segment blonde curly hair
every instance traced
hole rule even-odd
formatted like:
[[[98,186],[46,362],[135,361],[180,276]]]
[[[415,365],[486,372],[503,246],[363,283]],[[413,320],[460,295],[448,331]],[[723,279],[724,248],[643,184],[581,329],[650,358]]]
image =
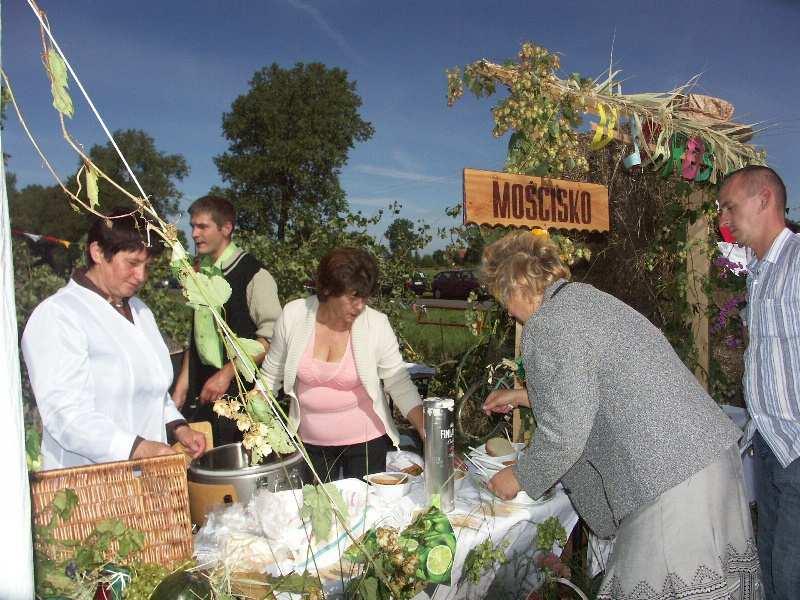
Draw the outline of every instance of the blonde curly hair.
[[[563,264],[559,256],[558,246],[545,235],[535,235],[527,231],[518,231],[509,234],[486,247],[483,252],[480,277],[485,286],[501,303],[506,304],[514,287],[522,287],[526,293],[534,297],[538,296],[551,284],[560,278],[569,279],[571,275],[568,267]]]

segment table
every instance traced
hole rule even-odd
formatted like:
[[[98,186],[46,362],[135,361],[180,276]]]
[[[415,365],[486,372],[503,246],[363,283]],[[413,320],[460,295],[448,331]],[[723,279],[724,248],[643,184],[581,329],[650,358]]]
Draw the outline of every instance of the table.
[[[501,502],[468,477],[458,492],[455,510],[448,514],[457,539],[452,576],[453,585],[431,586],[425,593],[434,600],[498,597],[524,597],[538,586],[537,573],[532,561],[536,525],[551,516],[557,517],[568,533],[576,525],[578,518],[563,490],[558,487],[549,500],[523,505]],[[342,598],[343,583],[352,573],[352,566],[342,564],[339,557],[351,543],[344,530],[334,532],[333,539],[320,546],[311,545],[314,555],[295,551],[291,557],[267,542],[263,531],[259,532],[259,523],[274,536],[294,535],[297,516],[291,514],[299,492],[290,490],[273,494],[266,515],[256,516],[259,493],[247,508],[239,504],[220,509],[210,515],[207,524],[196,536],[195,549],[199,563],[225,562],[229,565],[243,565],[242,550],[259,553],[263,560],[261,564],[245,564],[243,569],[280,574],[307,569],[318,573],[328,598]],[[364,500],[365,510],[356,513],[349,526],[358,535],[376,524],[404,528],[412,519],[413,513],[425,507],[424,480],[420,477],[414,481],[408,494],[399,500],[387,503],[362,481],[353,479],[336,482],[348,502]],[[470,549],[488,537],[496,544],[507,539],[511,543],[505,552],[512,559],[506,566],[486,572],[478,584],[460,580],[464,562]],[[291,542],[296,545],[303,543],[302,535]]]

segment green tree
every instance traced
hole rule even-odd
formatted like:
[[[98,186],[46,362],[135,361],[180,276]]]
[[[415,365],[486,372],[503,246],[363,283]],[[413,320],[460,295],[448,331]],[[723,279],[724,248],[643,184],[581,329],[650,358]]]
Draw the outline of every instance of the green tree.
[[[362,101],[355,91],[355,83],[348,81],[347,72],[338,68],[328,68],[319,63],[297,64],[291,69],[284,69],[274,63],[257,71],[250,82],[250,90],[236,99],[222,120],[223,132],[229,143],[228,151],[216,157],[215,162],[223,179],[230,187],[237,205],[239,227],[272,233],[280,240],[286,239],[288,228],[314,229],[316,224],[330,221],[346,208],[347,203],[339,182],[339,174],[355,141],[366,141],[375,133],[372,125],[361,118],[358,111]]]
[[[397,218],[388,226],[383,236],[388,240],[390,252],[394,255],[413,253],[416,250],[424,246],[423,237],[415,230],[413,222],[406,218]]]
[[[167,154],[157,149],[154,139],[144,131],[133,129],[115,131],[113,136],[143,189],[150,197],[152,203],[163,219],[177,213],[180,200],[182,196],[175,183],[181,181],[189,174],[189,168],[184,157],[179,154]],[[95,145],[89,150],[89,155],[94,163],[112,179],[134,195],[141,195],[110,142],[104,145]],[[99,182],[101,206],[107,208],[129,204],[124,195],[103,179]]]
[[[67,197],[59,186],[29,185],[19,190],[13,185],[8,188],[10,220],[13,227],[39,234],[52,235],[75,243],[84,236],[93,217],[83,212],[72,209]],[[167,217],[176,213],[181,195],[176,186],[176,182],[183,180],[189,171],[184,157],[178,154],[166,154],[156,148],[153,138],[141,130],[115,131],[114,137],[142,186],[161,215]],[[100,169],[133,194],[139,194],[112,146],[109,142],[105,145],[95,145],[89,151],[90,156]],[[116,206],[132,206],[119,191],[102,179],[99,184],[100,190],[100,211],[108,210]],[[71,189],[75,190],[75,175],[63,180]]]
[[[36,234],[49,235],[73,242],[78,241],[86,232],[89,220],[85,213],[77,212],[71,208],[66,196],[61,188],[57,186],[44,186],[36,184],[26,186],[20,190],[8,188],[10,220],[12,227]]]
[[[435,266],[441,266],[439,267],[447,266],[448,264],[447,256],[445,250],[441,249],[438,249],[433,252],[431,257]]]

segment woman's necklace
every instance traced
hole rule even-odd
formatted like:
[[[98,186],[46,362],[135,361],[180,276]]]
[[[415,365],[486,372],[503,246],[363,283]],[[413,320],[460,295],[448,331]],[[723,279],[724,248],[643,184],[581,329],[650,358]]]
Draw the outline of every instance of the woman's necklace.
[[[122,309],[124,306],[124,298],[116,299],[112,296],[108,294],[107,300],[112,306],[118,309]],[[88,271],[86,273],[86,278],[96,287],[98,291],[102,292],[106,291],[101,288],[101,287],[93,276],[92,277]]]

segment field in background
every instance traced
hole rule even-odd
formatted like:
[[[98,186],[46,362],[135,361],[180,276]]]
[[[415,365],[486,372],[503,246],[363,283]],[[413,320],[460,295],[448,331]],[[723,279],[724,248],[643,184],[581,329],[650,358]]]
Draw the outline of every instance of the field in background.
[[[403,335],[415,352],[422,356],[425,363],[434,366],[450,360],[458,360],[467,349],[476,343],[477,338],[465,327],[417,323],[417,316],[411,309],[403,314],[402,329]],[[464,310],[428,308],[425,314],[421,315],[423,320],[465,325]]]

